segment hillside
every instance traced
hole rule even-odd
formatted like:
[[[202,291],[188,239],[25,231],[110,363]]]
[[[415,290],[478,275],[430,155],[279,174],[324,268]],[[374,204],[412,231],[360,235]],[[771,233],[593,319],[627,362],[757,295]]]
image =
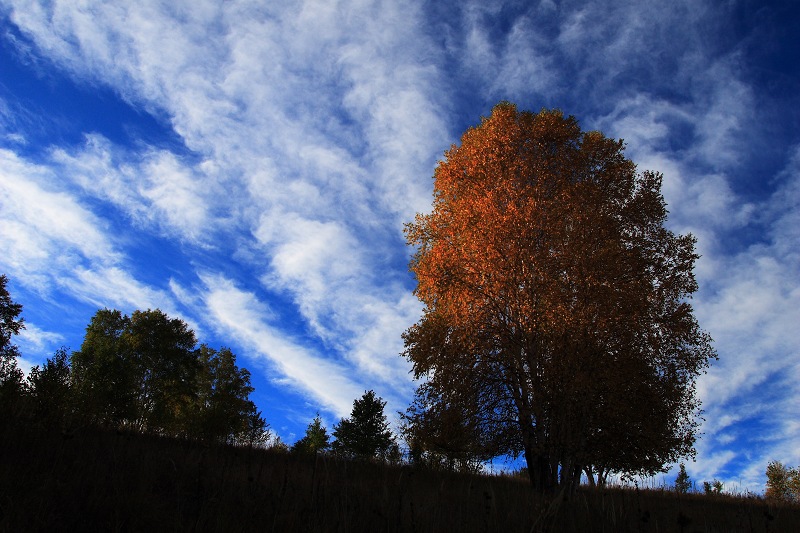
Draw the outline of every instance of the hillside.
[[[509,477],[461,475],[415,470],[408,466],[392,466],[344,461],[328,457],[305,457],[268,450],[217,446],[151,436],[87,429],[66,433],[8,424],[0,432],[0,531],[376,531],[399,532],[478,531],[755,531],[800,531],[800,508],[767,504],[764,500],[677,494],[663,491],[609,489],[603,491],[582,489],[570,500],[555,506],[533,494],[526,482]]]

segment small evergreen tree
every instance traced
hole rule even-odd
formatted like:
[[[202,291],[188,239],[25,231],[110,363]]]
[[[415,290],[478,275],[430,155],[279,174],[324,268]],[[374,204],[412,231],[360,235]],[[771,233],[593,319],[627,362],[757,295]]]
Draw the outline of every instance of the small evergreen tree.
[[[254,444],[259,440],[259,430],[266,430],[266,423],[258,420],[260,414],[249,397],[254,390],[250,382],[250,371],[236,366],[236,357],[230,349],[222,348],[218,351],[203,344],[196,352],[200,367],[197,377],[195,398],[191,416],[194,433],[206,440],[220,442]]]
[[[396,443],[384,413],[386,402],[376,395],[373,390],[365,392],[362,398],[354,401],[353,408],[349,419],[343,418],[334,428],[333,434],[336,440],[333,444],[334,451],[343,455],[361,459],[370,459],[374,458],[387,459]]]
[[[684,494],[690,491],[692,487],[692,483],[683,463],[681,463],[679,468],[679,472],[676,478],[675,483],[675,488],[676,492]]]
[[[319,412],[313,420],[307,427],[305,436],[296,442],[291,449],[296,452],[316,455],[317,453],[327,451],[331,446],[327,430],[322,424]]]

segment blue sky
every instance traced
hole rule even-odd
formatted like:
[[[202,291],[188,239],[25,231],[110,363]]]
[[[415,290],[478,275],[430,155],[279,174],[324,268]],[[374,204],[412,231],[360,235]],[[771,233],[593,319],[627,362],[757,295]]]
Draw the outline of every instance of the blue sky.
[[[686,468],[695,481],[718,478],[732,488],[762,491],[768,461],[800,465],[800,99],[800,7],[796,2],[704,1],[484,2],[351,1],[259,2],[153,1],[124,2],[0,0],[0,272],[9,275],[12,297],[23,305],[27,328],[18,339],[26,367],[40,363],[62,345],[78,350],[86,324],[98,308],[159,309],[188,321],[203,343],[231,347],[253,375],[254,397],[276,434],[293,443],[318,410],[329,427],[369,388],[387,400],[389,414],[406,408],[414,391],[399,335],[420,316],[401,226],[430,207],[433,169],[445,150],[502,99],[533,111],[553,106],[577,117],[585,130],[596,129],[627,142],[627,154],[640,168],[662,171],[672,230],[698,236],[700,289],[693,302],[701,325],[713,335],[720,359],[697,384],[705,412],[697,460]]]

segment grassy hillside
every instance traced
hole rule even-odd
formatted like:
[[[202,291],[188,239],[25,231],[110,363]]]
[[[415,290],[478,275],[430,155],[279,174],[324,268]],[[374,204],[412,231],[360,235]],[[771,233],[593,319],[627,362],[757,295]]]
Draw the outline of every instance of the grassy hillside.
[[[0,428],[0,531],[304,531],[381,532],[558,531],[746,532],[800,531],[800,507],[768,504],[758,499],[675,494],[663,491],[605,490],[582,490],[568,501],[555,505],[532,493],[524,481],[506,477],[458,475],[415,470],[407,466],[388,466],[341,461],[326,457],[302,457],[267,450],[209,446],[172,439],[86,429],[67,434],[23,426]]]

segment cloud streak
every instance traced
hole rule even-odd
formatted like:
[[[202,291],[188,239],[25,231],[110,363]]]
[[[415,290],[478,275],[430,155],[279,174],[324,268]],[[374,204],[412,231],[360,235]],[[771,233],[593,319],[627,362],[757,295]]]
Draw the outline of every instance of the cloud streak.
[[[694,476],[742,478],[749,488],[758,489],[767,454],[796,465],[800,458],[787,444],[798,437],[798,426],[769,419],[770,405],[797,406],[799,389],[774,373],[797,376],[798,251],[800,152],[797,139],[784,140],[765,169],[768,122],[782,119],[757,104],[760,90],[745,62],[754,44],[729,29],[737,13],[710,2],[621,2],[458,3],[305,1],[287,7],[248,1],[173,3],[150,0],[132,3],[2,0],[14,37],[6,39],[37,72],[65,78],[87,93],[103,88],[178,136],[181,146],[159,144],[141,133],[129,142],[114,139],[99,126],[82,132],[79,144],[55,140],[32,151],[24,125],[41,119],[21,101],[0,100],[0,245],[7,252],[0,265],[22,284],[50,299],[62,296],[94,306],[157,307],[187,318],[195,327],[245,349],[245,359],[264,368],[270,382],[286,385],[338,417],[348,413],[353,399],[370,387],[389,400],[393,411],[406,407],[412,386],[399,334],[418,318],[421,308],[413,296],[401,228],[416,213],[430,209],[432,171],[441,153],[500,99],[512,99],[524,108],[559,107],[580,117],[582,125],[627,140],[628,153],[641,169],[662,170],[672,229],[698,236],[700,290],[694,303],[702,324],[715,337],[721,360],[698,384],[708,419]],[[772,433],[758,458],[744,451],[753,445],[753,424]]]

